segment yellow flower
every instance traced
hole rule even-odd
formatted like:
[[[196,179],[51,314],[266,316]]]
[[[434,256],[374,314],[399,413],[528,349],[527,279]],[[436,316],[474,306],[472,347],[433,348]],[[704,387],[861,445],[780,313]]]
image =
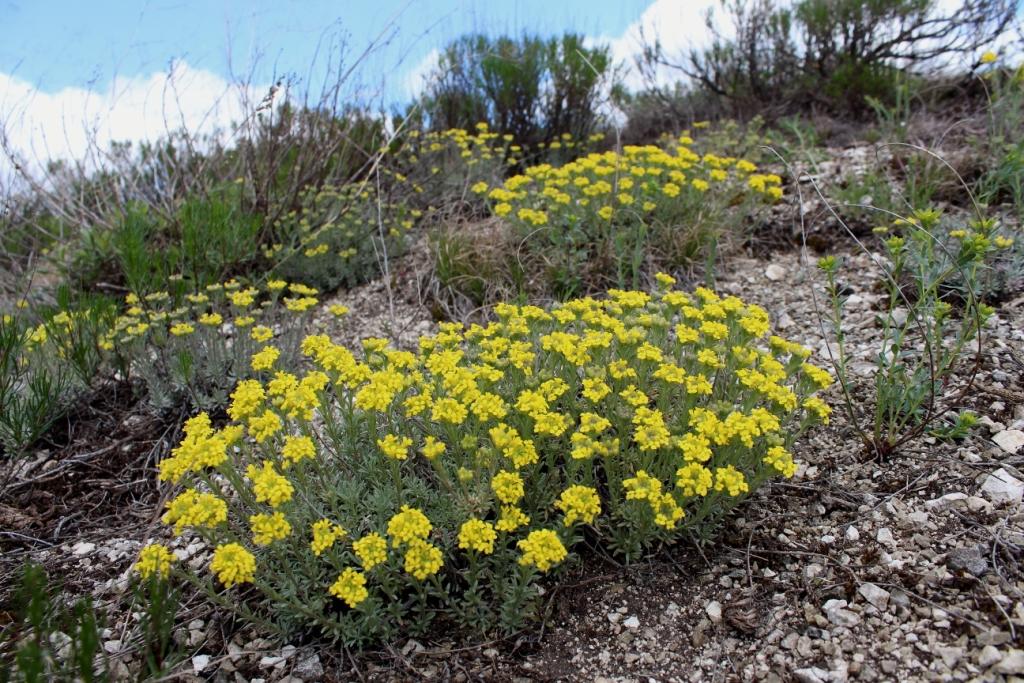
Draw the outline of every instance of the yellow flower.
[[[148,579],[154,575],[165,577],[169,574],[171,563],[176,559],[172,552],[162,544],[152,543],[144,547],[140,552],[139,557],[133,568],[138,572],[143,579]]]
[[[249,520],[251,529],[253,533],[253,542],[259,546],[264,546],[287,537],[291,532],[291,526],[281,511],[269,515],[261,513],[250,516]]]
[[[714,490],[719,492],[723,491],[727,491],[729,496],[735,497],[749,492],[749,486],[745,479],[744,474],[731,465],[716,468]]]
[[[600,501],[597,491],[593,488],[580,485],[574,485],[564,490],[554,506],[564,512],[564,526],[570,526],[578,521],[587,524],[592,524],[595,518],[601,511]]]
[[[199,322],[204,325],[212,327],[216,327],[222,325],[223,319],[221,315],[217,313],[206,313],[199,318]]]
[[[503,471],[494,475],[491,482],[491,487],[497,497],[502,503],[509,504],[514,504],[524,496],[524,484],[522,479],[519,474],[514,472]]]
[[[623,480],[623,486],[626,491],[626,500],[645,500],[660,495],[662,486],[660,480],[652,477],[643,470],[638,470],[634,477]]]
[[[698,463],[692,462],[678,469],[676,473],[676,486],[681,489],[682,495],[687,497],[704,496],[709,492],[712,486],[713,481],[712,472]]]
[[[421,581],[437,573],[443,565],[443,556],[441,550],[428,542],[417,538],[410,541],[405,555],[404,566],[405,571],[416,579]]]
[[[992,51],[986,51],[981,55],[980,60],[980,64],[989,64],[993,63],[997,61],[998,57],[996,53]]]
[[[377,441],[377,445],[387,457],[397,460],[405,460],[408,456],[408,450],[412,445],[412,439],[408,437],[398,437],[393,434],[387,434],[384,438]]]
[[[400,512],[395,514],[388,522],[387,533],[392,539],[392,545],[396,547],[405,544],[410,543],[414,540],[423,540],[429,535],[432,529],[432,524],[423,512],[407,505],[403,505]]]
[[[671,494],[666,493],[648,500],[654,515],[655,524],[669,530],[675,529],[678,521],[685,515],[684,511],[680,508]]]
[[[252,481],[253,489],[257,502],[264,502],[275,508],[291,499],[294,492],[294,488],[289,480],[277,472],[273,464],[265,459],[262,464],[262,468],[258,468],[254,465],[249,465],[246,470],[247,477]]]
[[[796,472],[797,466],[793,460],[791,454],[784,448],[780,446],[775,446],[768,449],[767,455],[762,459],[764,463],[772,467],[786,478],[792,478]]]
[[[369,594],[366,588],[366,579],[365,574],[351,567],[347,567],[338,577],[328,590],[331,595],[342,600],[351,608],[355,608],[365,600]]]
[[[326,550],[332,547],[337,540],[343,539],[347,535],[345,529],[339,525],[327,519],[321,519],[311,525],[312,539],[310,547],[315,556],[319,556]]]
[[[216,547],[211,564],[211,569],[223,585],[228,588],[238,584],[252,582],[255,577],[256,566],[255,557],[242,546],[236,543],[229,543]]]
[[[251,359],[251,366],[254,371],[262,371],[271,369],[280,355],[280,350],[273,346],[267,346],[253,355]]]
[[[272,338],[274,333],[272,329],[266,326],[261,325],[257,325],[250,330],[250,338],[258,342],[264,342]]]
[[[303,460],[315,457],[316,453],[315,445],[310,437],[302,435],[290,435],[285,438],[281,453],[286,468]]]
[[[611,392],[611,390],[606,383],[599,379],[583,379],[583,390],[582,395],[590,401],[596,404]]]
[[[248,429],[250,434],[257,443],[261,443],[272,437],[282,429],[282,423],[280,417],[270,409],[266,409],[262,414],[250,416],[248,420]]]
[[[475,518],[471,518],[462,524],[458,537],[458,548],[466,550],[472,550],[487,555],[492,553],[497,535],[494,526],[490,523]]]
[[[439,441],[431,435],[428,435],[425,439],[421,452],[428,460],[433,460],[445,452],[446,446],[444,442]]]
[[[187,527],[213,528],[227,521],[227,506],[224,500],[211,493],[205,492],[201,493],[193,489],[188,489],[166,505],[167,510],[162,517],[163,524],[175,524],[175,534],[180,534]]]
[[[530,518],[520,509],[512,505],[504,505],[501,508],[498,520],[495,526],[498,531],[507,532],[514,531],[522,526],[529,524]]]
[[[174,336],[185,336],[193,333],[195,328],[191,325],[184,322],[180,322],[170,327],[170,333]]]
[[[328,310],[331,314],[337,317],[341,317],[349,313],[350,309],[346,306],[338,304],[334,304],[329,307]]]
[[[533,566],[542,572],[546,572],[567,557],[567,551],[556,533],[550,530],[534,530],[526,538],[519,541],[516,546],[523,552],[518,563],[524,566]]]
[[[230,418],[234,420],[241,420],[253,414],[262,403],[265,397],[265,391],[258,380],[242,380],[231,395],[232,402],[227,411]]]
[[[360,538],[352,544],[354,552],[365,570],[369,570],[387,560],[387,542],[380,534],[373,532]]]

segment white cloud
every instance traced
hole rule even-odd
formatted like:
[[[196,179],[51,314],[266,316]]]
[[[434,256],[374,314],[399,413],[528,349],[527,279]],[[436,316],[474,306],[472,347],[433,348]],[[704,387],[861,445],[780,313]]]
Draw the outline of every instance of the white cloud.
[[[403,79],[402,86],[403,95],[411,100],[416,99],[423,93],[428,79],[437,66],[442,51],[435,47],[428,52],[422,59],[413,66]]]
[[[645,45],[652,45],[656,39],[669,59],[688,54],[689,50],[707,47],[714,37],[707,24],[708,12],[717,30],[726,36],[732,36],[732,25],[723,15],[720,0],[655,0],[644,11],[638,19],[627,27],[621,36],[613,37],[600,37],[592,39],[592,43],[604,43],[609,45],[613,60],[626,68],[623,76],[624,84],[630,89],[642,88],[645,84],[636,66],[636,58],[642,54]],[[659,84],[666,84],[682,79],[681,71],[661,66],[654,75]]]
[[[114,142],[155,141],[169,132],[184,128],[196,135],[227,134],[231,123],[240,121],[250,106],[255,106],[269,90],[269,86],[237,86],[209,71],[194,68],[183,62],[177,62],[166,71],[143,76],[115,79],[103,90],[69,87],[50,94],[13,75],[0,73],[0,127],[19,161],[30,172],[39,172],[49,159],[82,160],[98,150],[102,153]],[[6,155],[0,155],[0,183],[13,172]]]

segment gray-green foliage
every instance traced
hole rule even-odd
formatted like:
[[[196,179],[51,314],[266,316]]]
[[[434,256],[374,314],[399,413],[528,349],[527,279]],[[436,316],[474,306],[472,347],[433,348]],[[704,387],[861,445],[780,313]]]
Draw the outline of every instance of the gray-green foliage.
[[[874,385],[870,402],[855,401],[852,397],[854,380],[849,370],[851,355],[845,341],[845,297],[839,282],[841,263],[833,256],[818,261],[826,279],[830,307],[828,318],[836,339],[834,364],[844,392],[846,408],[866,447],[883,457],[932,428],[938,419],[955,407],[956,397],[950,398],[947,386],[958,372],[966,372],[968,383],[973,375],[971,364],[979,357],[984,323],[993,311],[980,298],[981,280],[1002,244],[994,220],[959,221],[951,231],[936,210],[917,210],[912,216],[894,222],[882,244],[886,258],[880,261],[882,287],[888,298],[878,318],[881,329],[880,345],[874,356]]]
[[[12,315],[4,314],[0,320],[0,449],[9,454],[21,453],[38,440],[67,410],[75,398],[91,387],[103,364],[101,341],[115,318],[115,306],[105,297],[76,293],[65,285],[57,289],[55,306],[18,310]]]

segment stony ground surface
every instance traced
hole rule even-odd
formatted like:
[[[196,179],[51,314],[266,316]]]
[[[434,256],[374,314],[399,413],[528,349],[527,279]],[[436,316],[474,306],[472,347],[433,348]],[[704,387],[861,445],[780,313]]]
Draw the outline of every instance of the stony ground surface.
[[[316,644],[275,642],[235,623],[194,595],[185,601],[186,617],[174,635],[185,654],[174,680],[259,681],[373,680],[618,681],[975,681],[1024,680],[1024,508],[1024,297],[1004,301],[988,327],[975,383],[963,403],[982,416],[981,424],[960,443],[924,436],[884,462],[866,453],[835,394],[833,422],[793,448],[802,465],[793,480],[765,486],[728,521],[715,543],[667,547],[646,562],[626,567],[595,551],[571,569],[563,585],[546,593],[550,618],[546,626],[497,642],[407,641],[378,652],[356,655]],[[152,461],[136,472],[144,481],[110,485],[123,499],[122,514],[66,533],[57,519],[34,527],[22,508],[0,499],[3,552],[0,568],[7,576],[26,556],[41,561],[73,591],[90,591],[102,605],[123,600],[134,555],[146,540],[158,534],[159,495],[152,492]],[[717,287],[767,307],[780,332],[813,348],[824,363],[828,339],[819,322],[820,281],[799,250],[729,261]],[[406,347],[435,325],[416,287],[426,260],[415,252],[394,265],[394,286],[378,280],[324,302],[348,305],[353,313],[341,327],[326,313],[313,324],[347,343],[365,336],[385,336]],[[843,280],[849,295],[849,344],[856,357],[851,369],[867,383],[880,331],[875,318],[879,299],[871,255],[847,248]],[[138,457],[142,432],[150,452],[175,440],[174,429],[129,415],[108,450]],[[103,642],[119,674],[126,676],[135,653],[129,642],[134,615],[113,613]],[[183,560],[203,564],[206,549],[187,538],[177,541]],[[18,475],[23,480],[44,476],[54,466],[44,457]],[[963,387],[954,382],[945,391],[951,398]]]

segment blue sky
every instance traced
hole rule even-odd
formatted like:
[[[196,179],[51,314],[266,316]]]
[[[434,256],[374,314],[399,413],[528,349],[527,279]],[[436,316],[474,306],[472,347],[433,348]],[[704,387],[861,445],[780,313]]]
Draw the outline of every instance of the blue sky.
[[[434,49],[462,33],[473,31],[554,34],[570,29],[592,36],[620,36],[642,13],[651,0],[311,0],[307,1],[173,0],[113,1],[0,0],[0,22],[4,27],[0,50],[0,71],[33,84],[39,91],[52,93],[68,87],[101,89],[115,77],[137,77],[166,69],[172,58],[228,78],[230,52],[236,73],[253,64],[253,56],[259,53],[257,82],[267,82],[274,71],[306,74],[320,40],[322,49],[336,49],[340,40],[347,40],[351,53],[360,52],[384,30],[391,43],[370,58],[360,71],[361,80],[372,87],[384,80],[389,101],[404,97],[403,79]]]

